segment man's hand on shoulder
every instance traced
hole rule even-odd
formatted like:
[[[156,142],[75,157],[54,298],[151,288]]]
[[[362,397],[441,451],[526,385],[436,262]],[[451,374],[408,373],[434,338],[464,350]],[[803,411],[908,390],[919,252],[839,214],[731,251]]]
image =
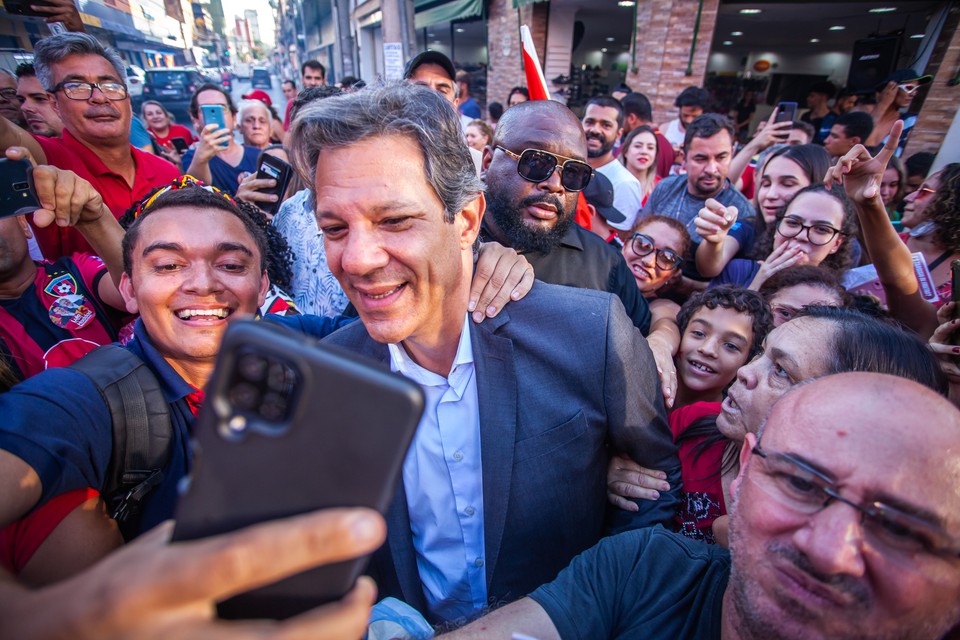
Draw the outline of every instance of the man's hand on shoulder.
[[[514,249],[495,242],[480,243],[476,265],[468,303],[468,308],[474,322],[480,323],[486,318],[495,317],[509,301],[516,301],[526,296],[532,288],[535,276],[532,267],[525,257],[517,253]]]

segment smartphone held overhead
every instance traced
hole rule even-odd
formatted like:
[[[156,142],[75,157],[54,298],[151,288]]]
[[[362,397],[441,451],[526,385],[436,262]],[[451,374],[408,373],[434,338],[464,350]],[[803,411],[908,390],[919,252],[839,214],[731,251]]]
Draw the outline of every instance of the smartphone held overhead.
[[[32,165],[27,159],[11,160],[7,158],[0,158],[0,217],[12,217],[31,213],[41,207],[39,200],[36,195],[32,178]]]
[[[385,513],[393,498],[405,456],[423,410],[423,392],[414,382],[338,349],[319,344],[267,321],[236,321],[228,327],[194,432],[194,461],[190,479],[178,505],[174,541],[197,539],[242,528],[252,524],[326,508],[363,506]],[[368,563],[365,557],[311,570],[219,603],[218,614],[223,618],[286,618],[345,596]]]

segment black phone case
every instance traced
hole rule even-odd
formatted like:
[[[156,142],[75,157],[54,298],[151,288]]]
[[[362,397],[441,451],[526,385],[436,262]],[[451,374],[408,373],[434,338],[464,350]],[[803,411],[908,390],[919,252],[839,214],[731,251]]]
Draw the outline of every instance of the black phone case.
[[[292,176],[292,167],[287,163],[279,159],[265,154],[260,161],[256,177],[258,179],[265,179],[269,178],[277,180],[277,184],[274,188],[261,190],[265,193],[269,193],[277,196],[277,201],[272,203],[266,202],[258,202],[257,205],[264,211],[272,215],[276,213],[280,206],[282,197],[286,190]],[[266,165],[267,170],[263,169]]]
[[[423,412],[423,392],[414,382],[346,352],[316,342],[267,322],[237,321],[228,328],[194,431],[195,458],[189,487],[178,505],[174,540],[191,540],[230,531],[255,523],[331,507],[366,506],[385,513],[394,495],[405,455]],[[341,597],[350,590],[369,560],[361,558],[313,569],[218,604],[220,618],[286,618]],[[269,424],[237,411],[232,400],[245,354],[268,354],[271,360],[287,363],[298,375],[290,403],[292,409],[279,434]],[[238,438],[235,423],[238,415],[245,416],[247,427]]]
[[[182,153],[186,152],[189,148],[187,141],[182,138],[177,137],[171,139],[171,143],[174,148],[178,153]]]
[[[40,208],[40,203],[35,193],[32,176],[32,166],[28,160],[12,160],[5,158],[0,158],[0,218],[17,216],[31,213]]]
[[[777,105],[780,109],[775,120],[777,123],[781,122],[792,121],[796,119],[797,103],[787,102],[782,102]]]
[[[3,0],[4,7],[7,13],[14,15],[45,18],[50,16],[50,14],[34,11],[30,5],[48,5],[42,0]]]

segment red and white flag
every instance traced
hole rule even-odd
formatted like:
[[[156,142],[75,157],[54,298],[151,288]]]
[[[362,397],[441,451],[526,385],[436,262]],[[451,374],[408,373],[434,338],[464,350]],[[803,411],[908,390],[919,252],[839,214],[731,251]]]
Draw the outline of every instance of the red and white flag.
[[[531,100],[549,100],[550,96],[537,53],[534,46],[530,30],[527,25],[521,25],[522,56],[527,85]]]

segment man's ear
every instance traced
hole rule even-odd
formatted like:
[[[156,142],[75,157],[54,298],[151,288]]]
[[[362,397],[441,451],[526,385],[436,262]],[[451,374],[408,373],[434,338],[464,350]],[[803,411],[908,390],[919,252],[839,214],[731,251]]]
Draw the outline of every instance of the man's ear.
[[[747,432],[739,455],[739,469],[738,474],[735,479],[731,482],[731,493],[735,494],[743,480],[744,472],[748,460],[752,454],[752,450],[757,444],[757,438],[756,434]]]
[[[17,217],[18,223],[25,237],[28,239],[32,238],[33,236],[32,230],[25,216],[22,215]]]
[[[485,146],[482,152],[481,167],[481,180],[486,181],[486,173],[492,161],[493,153],[494,155],[493,140],[490,145]]]
[[[457,216],[456,222],[460,225],[460,243],[461,249],[466,249],[472,247],[474,242],[479,234],[483,215],[486,207],[484,194],[480,193],[473,201],[469,202]]]
[[[599,215],[594,205],[587,203],[587,207],[590,212],[590,219],[594,219]]]
[[[121,277],[118,289],[124,301],[126,310],[132,314],[139,314],[139,307],[136,299],[136,295],[133,286],[132,281],[128,274],[124,272]]]

